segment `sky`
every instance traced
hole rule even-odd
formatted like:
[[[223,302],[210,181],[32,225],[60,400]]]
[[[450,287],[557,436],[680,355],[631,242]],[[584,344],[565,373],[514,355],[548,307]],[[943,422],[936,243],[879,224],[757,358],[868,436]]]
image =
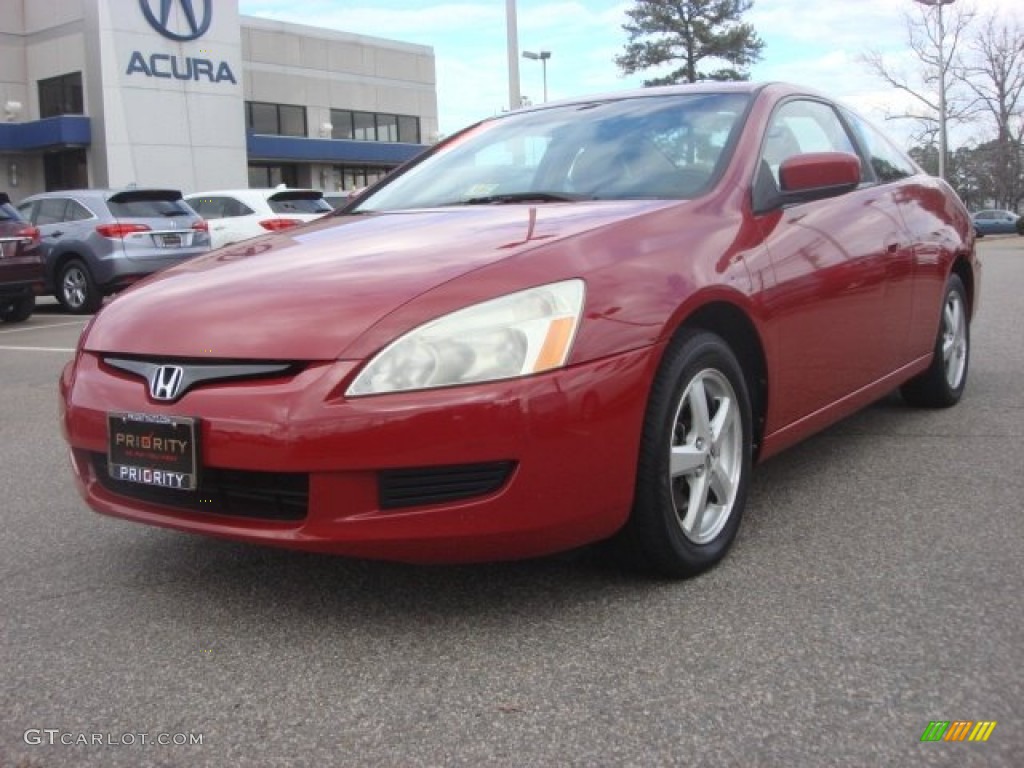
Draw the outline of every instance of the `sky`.
[[[445,135],[478,120],[507,109],[509,99],[506,0],[301,0],[238,0],[242,14],[431,46],[435,52],[440,134]],[[891,66],[914,69],[914,60],[908,50],[904,13],[916,14],[924,8],[909,0],[756,0],[744,20],[750,22],[765,43],[761,61],[751,69],[751,80],[781,80],[815,88],[854,108],[879,125],[904,145],[909,144],[910,123],[886,118],[907,108],[907,98],[877,78],[857,58],[870,49],[880,51]],[[547,66],[548,100],[637,88],[652,72],[624,77],[613,61],[626,45],[625,11],[635,4],[624,0],[516,0],[519,51],[551,51]],[[959,4],[1024,24],[1023,0],[955,0]],[[521,93],[535,103],[543,101],[542,63],[519,58]],[[982,126],[953,127],[950,146],[987,139]]]

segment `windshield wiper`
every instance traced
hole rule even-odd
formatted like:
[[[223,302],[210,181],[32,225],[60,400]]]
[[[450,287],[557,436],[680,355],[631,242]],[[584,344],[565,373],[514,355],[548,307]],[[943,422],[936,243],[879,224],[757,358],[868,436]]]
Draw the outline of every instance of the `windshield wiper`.
[[[455,205],[461,204],[468,205],[500,204],[526,202],[571,202],[595,199],[591,196],[565,193],[555,193],[539,191],[528,192],[508,193],[473,197],[450,204]]]

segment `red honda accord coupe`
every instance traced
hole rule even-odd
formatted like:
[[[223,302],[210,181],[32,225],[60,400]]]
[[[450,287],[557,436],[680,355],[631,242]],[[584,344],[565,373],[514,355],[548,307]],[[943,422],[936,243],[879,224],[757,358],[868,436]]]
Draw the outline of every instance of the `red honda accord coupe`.
[[[960,400],[968,373],[969,333],[980,277],[969,214],[945,182],[927,175],[865,120],[820,94],[781,84],[701,84],[571,100],[497,116],[452,136],[321,221],[196,258],[159,274],[109,302],[86,330],[61,380],[62,421],[80,491],[96,511],[155,525],[257,543],[412,562],[454,562],[528,557],[603,540],[643,568],[674,576],[695,575],[724,557],[740,525],[752,465],[896,389],[914,406],[947,407]]]

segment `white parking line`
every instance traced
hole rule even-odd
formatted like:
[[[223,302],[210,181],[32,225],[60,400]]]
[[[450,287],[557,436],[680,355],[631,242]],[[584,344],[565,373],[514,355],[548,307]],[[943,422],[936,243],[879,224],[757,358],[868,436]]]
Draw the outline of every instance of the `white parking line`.
[[[0,351],[25,351],[48,352],[54,352],[71,353],[75,352],[75,348],[42,347],[0,345]]]
[[[73,321],[69,322],[64,322],[48,324],[26,326],[10,329],[0,330],[0,334],[9,334],[37,330],[41,330],[59,327],[75,325],[83,325],[88,321]]]

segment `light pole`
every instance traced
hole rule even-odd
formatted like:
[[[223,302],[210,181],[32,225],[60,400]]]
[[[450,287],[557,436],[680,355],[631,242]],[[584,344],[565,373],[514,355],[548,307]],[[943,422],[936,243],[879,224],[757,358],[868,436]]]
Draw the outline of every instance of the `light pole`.
[[[952,4],[956,0],[914,0],[920,4],[936,8],[938,33],[939,77],[939,165],[938,172],[940,178],[946,179],[947,133],[946,94],[946,85],[947,65],[944,42],[945,32],[943,20],[943,6]]]
[[[516,0],[506,0],[507,40],[507,50],[509,77],[509,111],[513,111],[522,107],[521,100],[519,74],[517,26]]]
[[[541,61],[542,66],[543,88],[543,102],[546,103],[548,99],[546,68],[546,64],[552,55],[550,51],[542,50],[538,53],[527,51],[523,51],[522,56],[527,59]]]

